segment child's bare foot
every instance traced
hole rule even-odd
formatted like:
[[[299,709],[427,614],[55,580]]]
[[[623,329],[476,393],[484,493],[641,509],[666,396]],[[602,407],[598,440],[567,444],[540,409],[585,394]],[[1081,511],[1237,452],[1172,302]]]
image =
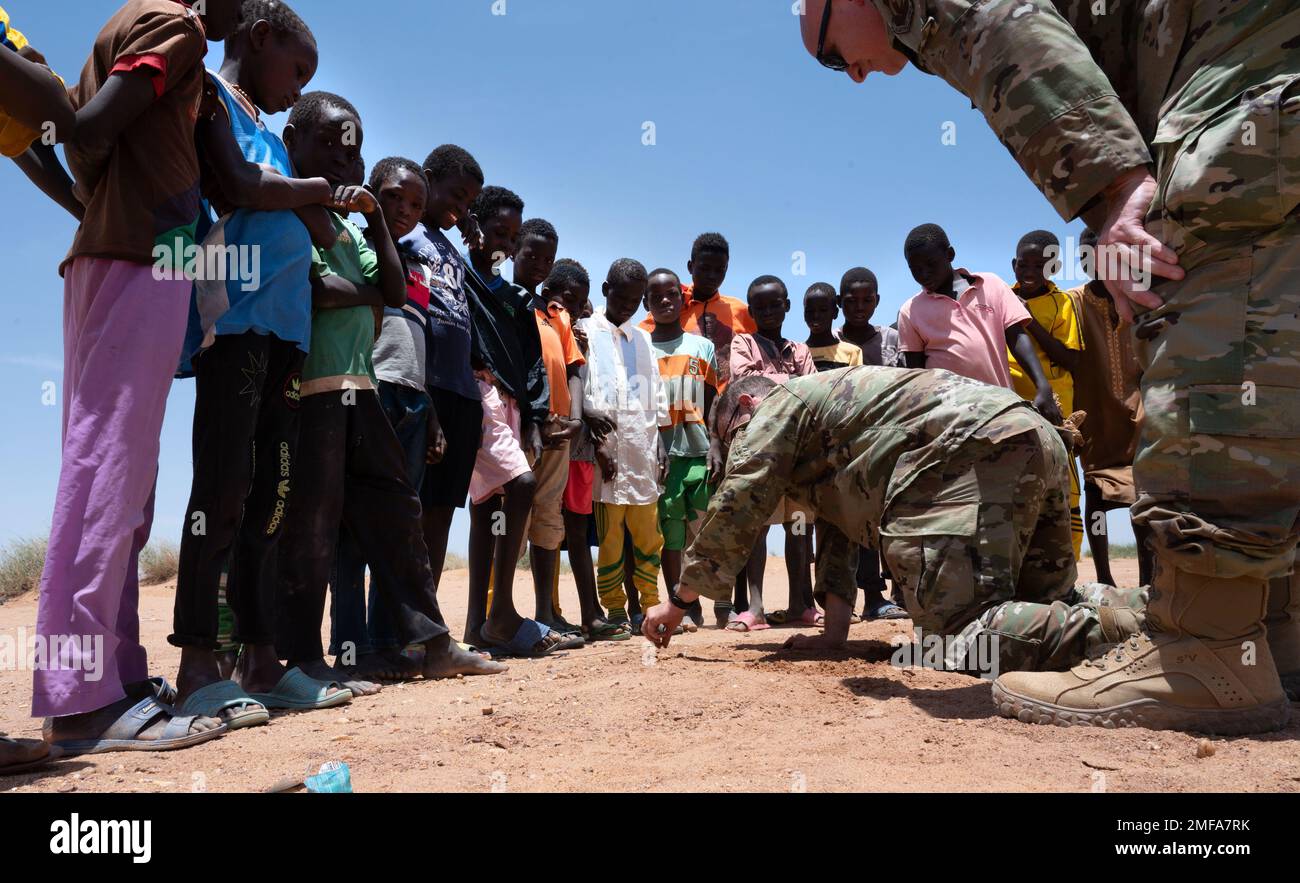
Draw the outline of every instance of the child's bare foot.
[[[420,668],[398,650],[389,650],[362,654],[354,667],[357,677],[368,681],[402,681],[412,679],[419,676]]]
[[[446,636],[427,643],[426,648],[423,676],[427,679],[443,679],[463,675],[469,676],[498,674],[508,670],[508,666],[494,661],[482,654],[467,652]]]

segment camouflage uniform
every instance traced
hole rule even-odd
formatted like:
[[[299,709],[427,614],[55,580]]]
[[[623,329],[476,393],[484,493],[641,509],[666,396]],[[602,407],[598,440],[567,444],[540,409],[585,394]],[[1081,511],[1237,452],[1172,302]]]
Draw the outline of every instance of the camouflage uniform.
[[[980,634],[995,634],[1001,670],[1065,667],[1081,660],[1091,649],[1123,638],[1112,607],[1141,607],[1138,593],[1097,589],[1087,598],[1074,589],[1076,573],[1069,526],[1067,452],[1058,434],[1018,394],[947,372],[862,366],[795,378],[773,391],[732,444],[725,475],[685,560],[681,584],[717,601],[729,598],[733,582],[776,502],[785,494],[819,513],[816,596],[836,594],[852,604],[859,544],[879,548],[903,590],[914,624],[925,632],[974,640]],[[1125,620],[1134,631],[1136,616],[1130,612]]]
[[[1106,185],[1135,167],[1153,164],[1159,189],[1147,216],[1147,230],[1176,250],[1187,275],[1182,282],[1158,281],[1153,289],[1166,303],[1139,319],[1137,345],[1146,418],[1134,467],[1138,493],[1133,520],[1152,529],[1158,566],[1212,578],[1266,580],[1292,570],[1300,502],[1300,222],[1295,212],[1300,192],[1300,4],[1259,0],[1151,0],[1098,3],[1091,0],[1009,0],[975,3],[958,0],[873,0],[900,47],[918,67],[945,79],[973,101],[1022,167],[1065,220],[1081,216],[1095,227],[1104,211],[1099,196]]]

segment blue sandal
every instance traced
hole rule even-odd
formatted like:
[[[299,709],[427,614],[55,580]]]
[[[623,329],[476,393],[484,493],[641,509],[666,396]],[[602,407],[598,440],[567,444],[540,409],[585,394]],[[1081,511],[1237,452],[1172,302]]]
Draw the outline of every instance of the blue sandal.
[[[175,716],[152,695],[141,700],[125,712],[96,739],[72,740],[53,742],[51,746],[65,756],[71,756],[121,751],[165,751],[186,748],[219,738],[229,730],[224,723],[214,729],[191,733],[190,729],[198,716]],[[154,740],[139,739],[139,734],[165,716],[168,721],[161,738]]]
[[[325,682],[312,678],[296,666],[287,672],[269,693],[249,693],[250,698],[269,709],[294,710],[315,710],[331,708],[351,702],[353,698],[352,692],[336,682]],[[331,688],[338,690],[332,693]]]
[[[271,719],[265,706],[253,698],[236,683],[229,680],[221,680],[208,685],[191,694],[176,710],[183,714],[220,718],[230,730],[265,724]]]

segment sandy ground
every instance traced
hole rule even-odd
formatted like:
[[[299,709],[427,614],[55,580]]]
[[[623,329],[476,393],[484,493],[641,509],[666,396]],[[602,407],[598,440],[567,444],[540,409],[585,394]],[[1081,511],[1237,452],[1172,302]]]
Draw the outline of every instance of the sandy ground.
[[[513,661],[507,673],[494,677],[397,685],[338,709],[275,716],[270,725],[243,730],[197,748],[168,754],[122,753],[65,761],[42,772],[0,779],[0,791],[257,791],[288,777],[314,773],[325,760],[346,761],[356,791],[576,792],[600,791],[1300,791],[1300,719],[1280,734],[1215,741],[1213,756],[1198,757],[1198,737],[1141,730],[1108,731],[1023,725],[994,715],[987,682],[939,672],[893,668],[888,662],[891,636],[911,629],[905,621],[854,625],[848,653],[836,656],[778,653],[788,629],[741,635],[707,628],[678,638],[658,655],[644,639],[591,646],[543,660]],[[154,671],[174,680],[179,651],[167,645],[174,585],[145,588],[140,618]],[[0,730],[16,736],[39,737],[39,722],[29,718],[30,673],[3,670],[0,674]],[[467,573],[448,572],[439,595],[457,636],[463,623]],[[35,598],[27,597],[0,607],[0,634],[34,626]],[[786,600],[783,560],[770,559],[767,578],[769,610]],[[1135,561],[1121,561],[1115,569],[1120,582],[1136,580]],[[576,618],[576,594],[567,575],[563,584],[565,608]],[[519,579],[516,594],[531,612],[532,589]]]

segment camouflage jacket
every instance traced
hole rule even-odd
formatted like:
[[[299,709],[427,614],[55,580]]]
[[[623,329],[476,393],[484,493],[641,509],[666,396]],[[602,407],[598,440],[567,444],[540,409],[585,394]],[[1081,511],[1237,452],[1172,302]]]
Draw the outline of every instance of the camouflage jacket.
[[[1270,209],[1290,196],[1284,215],[1300,187],[1300,133],[1297,76],[1300,70],[1300,3],[1284,0],[931,0],[873,0],[900,49],[922,70],[939,76],[970,98],[1026,173],[1065,220],[1081,215],[1095,225],[1094,200],[1120,173],[1154,161],[1166,167],[1161,145],[1173,145],[1246,107],[1260,130],[1246,139],[1235,119],[1223,127],[1240,143],[1221,160],[1189,162],[1186,182],[1173,175],[1157,174],[1171,190],[1194,189],[1208,168],[1214,169],[1218,198],[1242,204],[1260,201]],[[1176,193],[1157,197],[1154,215],[1180,212]]]
[[[1046,424],[1018,394],[945,371],[861,366],[794,378],[774,390],[731,444],[725,476],[714,494],[696,538],[685,555],[682,585],[714,600],[729,600],[735,577],[748,559],[753,543],[784,495],[814,508],[818,519],[831,523],[852,543],[878,545],[880,528],[890,506],[921,473],[942,464],[973,435],[992,437],[982,430],[996,417],[1008,416],[1000,436]],[[908,506],[907,532],[967,534],[966,507],[937,505],[920,512]],[[847,565],[852,545],[836,541],[830,561],[819,553],[818,573]],[[954,516],[963,523],[948,524]]]

